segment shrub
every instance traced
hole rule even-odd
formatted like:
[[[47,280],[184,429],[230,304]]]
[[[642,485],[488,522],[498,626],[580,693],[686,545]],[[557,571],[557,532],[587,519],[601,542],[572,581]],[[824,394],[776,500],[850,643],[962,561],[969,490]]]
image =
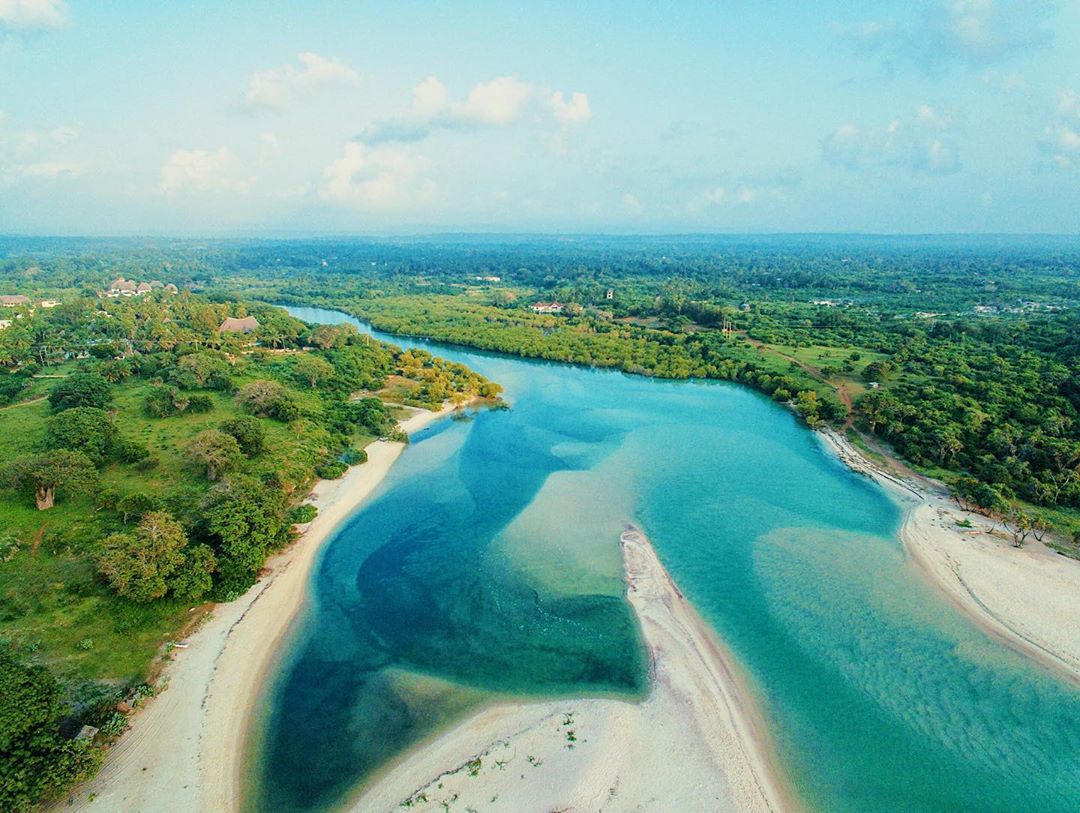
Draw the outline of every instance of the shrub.
[[[266,435],[264,426],[257,417],[249,415],[242,415],[224,422],[220,426],[220,430],[234,437],[238,443],[242,452],[248,457],[254,457],[264,452]]]
[[[46,449],[67,449],[81,451],[97,465],[101,465],[112,454],[116,438],[116,427],[110,416],[98,407],[70,407],[47,419],[43,444]]]
[[[349,466],[366,463],[368,459],[366,450],[349,447],[338,457],[339,461]]]
[[[288,519],[291,524],[304,524],[309,523],[314,520],[319,510],[312,504],[306,503],[294,507],[289,511]]]
[[[314,471],[317,477],[328,480],[338,479],[343,476],[348,469],[347,465],[339,461],[327,461],[316,466]]]
[[[261,379],[246,384],[237,394],[236,401],[249,413],[286,422],[294,420],[300,416],[299,406],[291,394],[281,385],[272,381]]]
[[[68,376],[53,387],[48,396],[48,400],[52,409],[57,412],[76,407],[90,407],[102,409],[109,405],[112,399],[111,385],[98,373],[78,373]]]
[[[189,397],[187,408],[185,411],[190,413],[203,414],[212,410],[214,406],[213,398],[204,394],[196,394]]]

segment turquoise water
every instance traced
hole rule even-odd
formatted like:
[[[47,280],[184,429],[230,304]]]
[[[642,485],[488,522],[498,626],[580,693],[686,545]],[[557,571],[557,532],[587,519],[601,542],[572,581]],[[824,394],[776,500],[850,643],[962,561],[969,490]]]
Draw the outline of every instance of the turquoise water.
[[[906,561],[896,538],[899,510],[875,485],[843,468],[788,412],[742,387],[718,383],[672,383],[408,342],[467,364],[504,385],[513,409],[440,423],[419,435],[371,501],[327,544],[312,579],[310,606],[299,623],[270,693],[254,807],[269,810],[330,810],[404,748],[492,697],[592,693],[640,694],[644,664],[634,621],[622,595],[618,534],[626,520],[641,524],[683,591],[735,652],[755,686],[785,772],[808,809],[818,811],[1080,811],[1080,692],[991,640],[951,609]],[[291,308],[308,321],[340,321],[333,312]]]

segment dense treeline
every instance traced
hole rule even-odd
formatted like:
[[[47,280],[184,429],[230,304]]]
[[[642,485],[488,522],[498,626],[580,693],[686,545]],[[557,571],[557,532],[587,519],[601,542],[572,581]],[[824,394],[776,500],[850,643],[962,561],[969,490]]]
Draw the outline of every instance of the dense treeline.
[[[379,436],[401,437],[392,410],[378,395],[389,387],[410,404],[425,406],[498,395],[499,387],[458,364],[374,341],[351,326],[308,326],[278,308],[160,290],[139,296],[100,299],[69,290],[55,307],[16,306],[0,333],[0,396],[8,405],[0,414],[0,520],[0,616],[6,629],[0,644],[0,809],[22,810],[87,775],[95,767],[101,745],[125,727],[117,705],[145,677],[151,656],[163,638],[181,627],[192,604],[236,597],[254,582],[268,555],[290,542],[295,523],[312,521],[313,506],[298,504],[316,477],[335,478],[366,458],[362,445]],[[226,317],[255,316],[259,325],[249,333],[220,330]],[[38,712],[24,706],[23,688],[42,697]],[[66,683],[62,688],[37,659],[54,667]],[[99,731],[73,740],[83,724]]]

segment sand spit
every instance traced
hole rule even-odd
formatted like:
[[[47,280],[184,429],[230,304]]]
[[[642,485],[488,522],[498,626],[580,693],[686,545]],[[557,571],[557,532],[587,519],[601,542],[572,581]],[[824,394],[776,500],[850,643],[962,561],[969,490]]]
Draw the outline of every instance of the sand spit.
[[[622,536],[628,596],[639,618],[650,658],[651,692],[641,704],[609,699],[582,699],[530,704],[505,704],[487,708],[404,757],[361,795],[352,807],[353,813],[381,813],[385,811],[463,811],[521,813],[627,811],[776,813],[797,808],[773,767],[763,719],[731,656],[674,585],[645,536],[631,527]]]
[[[872,477],[900,499],[906,510],[900,537],[911,561],[944,592],[949,599],[992,636],[1049,667],[1067,679],[1080,684],[1080,562],[1058,554],[1032,538],[1019,550],[997,521],[963,510],[952,500],[945,485],[925,479],[915,484],[879,468],[836,432],[822,432],[825,441],[851,468]]]

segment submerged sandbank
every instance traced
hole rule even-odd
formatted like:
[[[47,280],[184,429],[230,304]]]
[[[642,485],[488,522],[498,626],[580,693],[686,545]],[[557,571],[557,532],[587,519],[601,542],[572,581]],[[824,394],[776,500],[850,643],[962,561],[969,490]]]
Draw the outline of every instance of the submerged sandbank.
[[[99,775],[59,805],[67,809],[108,811],[112,813],[143,813],[147,811],[204,811],[218,813],[239,810],[245,743],[268,666],[272,663],[291,624],[305,600],[310,571],[324,542],[382,481],[405,447],[403,443],[379,440],[367,445],[368,462],[351,468],[341,479],[316,483],[310,500],[319,513],[295,543],[266,562],[270,572],[238,600],[217,606],[206,622],[185,641],[186,648],[177,650],[163,678],[167,687],[132,719],[130,729],[109,752]],[[439,411],[418,410],[399,425],[408,433],[414,433],[457,408],[451,405]]]
[[[628,598],[637,614],[649,654],[651,691],[641,704],[610,699],[577,699],[491,706],[405,755],[365,790],[350,809],[355,813],[380,813],[399,810],[440,811],[450,809],[542,813],[553,810],[664,810],[754,813],[797,809],[773,764],[764,721],[731,656],[678,590],[643,534],[631,527],[622,536]]]
[[[838,433],[824,432],[821,436],[846,464],[856,471],[872,477],[899,499],[906,511],[899,536],[911,561],[958,607],[984,630],[1017,651],[1040,662],[1071,681],[1080,684],[1080,563],[1054,552],[1035,539],[1019,549],[1014,547],[998,521],[959,508],[944,485],[928,480],[914,483],[878,468]],[[971,527],[959,525],[966,521]]]

